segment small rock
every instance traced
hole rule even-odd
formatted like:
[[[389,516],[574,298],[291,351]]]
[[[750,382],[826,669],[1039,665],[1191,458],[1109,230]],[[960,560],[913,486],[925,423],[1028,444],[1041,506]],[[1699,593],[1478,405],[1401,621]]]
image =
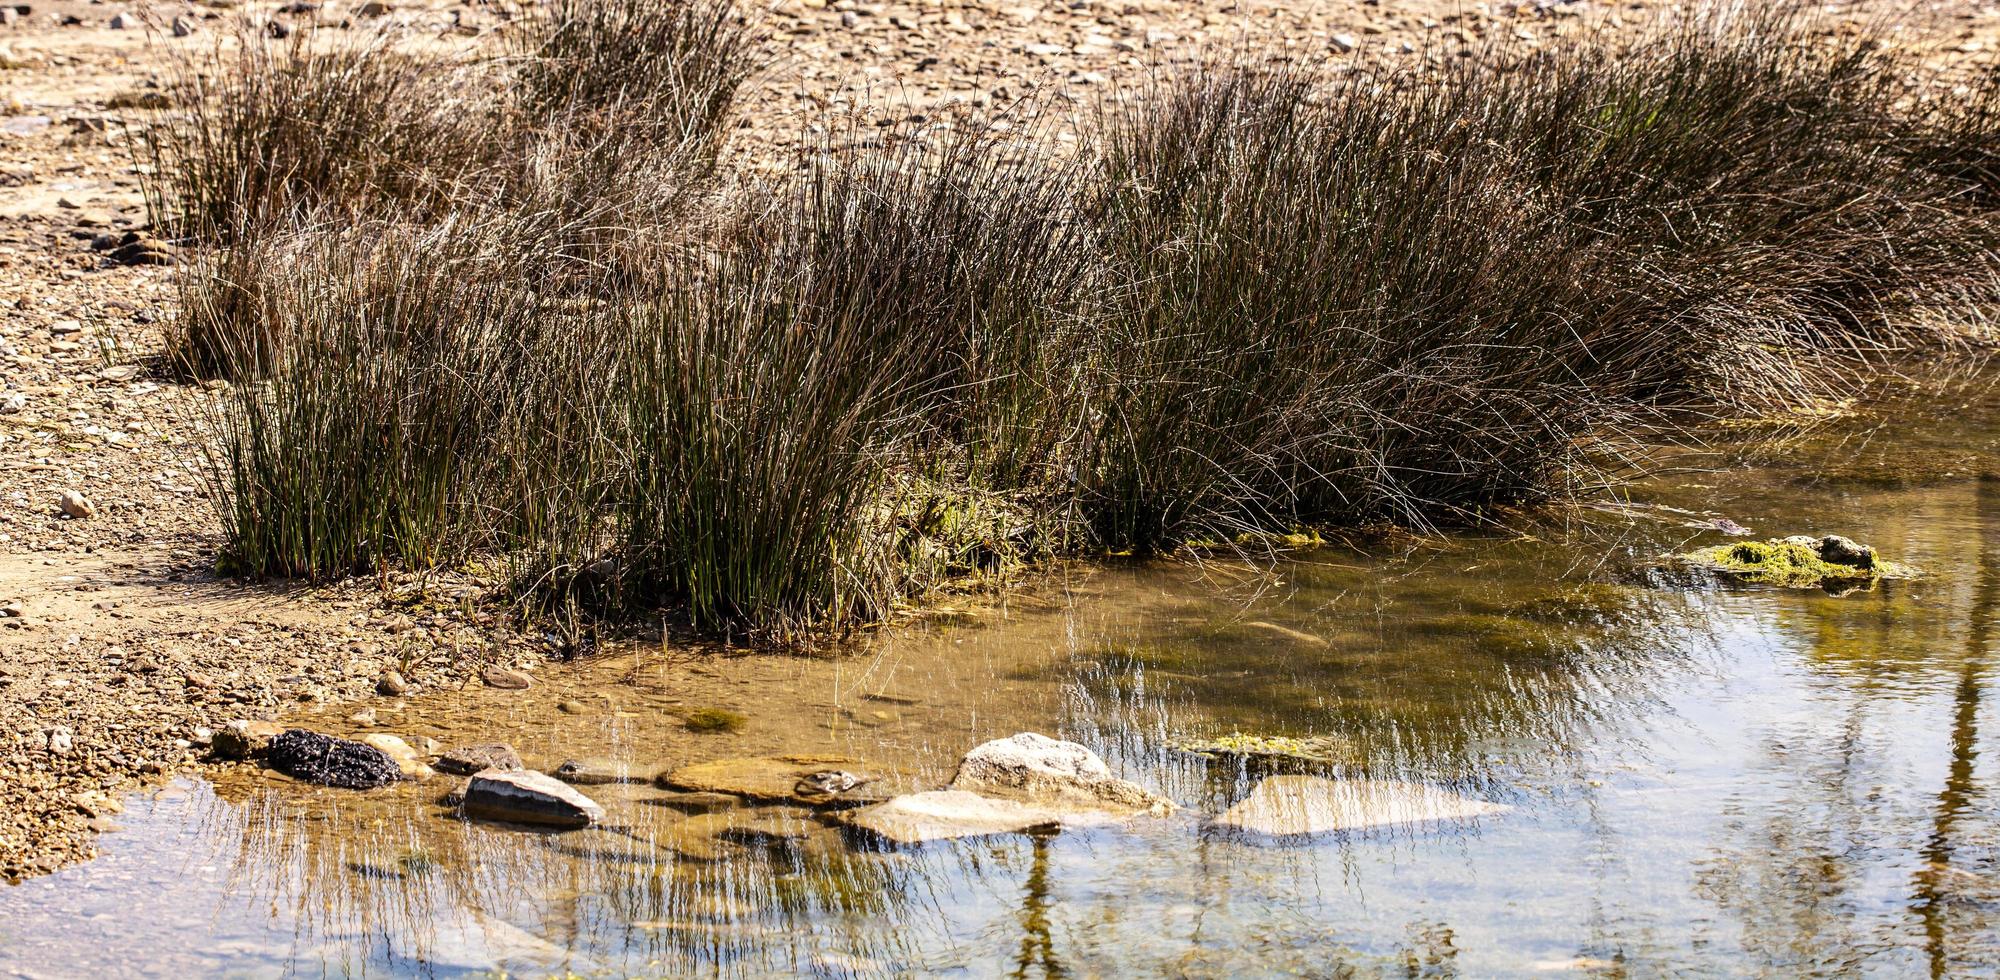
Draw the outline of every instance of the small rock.
[[[437,760],[435,767],[440,771],[462,775],[470,775],[486,770],[518,770],[525,767],[517,752],[510,746],[498,743],[478,745],[457,747],[445,753]]]
[[[1449,821],[1505,812],[1510,807],[1460,796],[1433,787],[1405,782],[1361,779],[1335,780],[1303,775],[1280,775],[1263,779],[1248,796],[1214,820],[1217,827],[1273,836],[1299,836],[1394,825]]]
[[[172,246],[143,232],[131,231],[125,233],[112,244],[108,245],[108,258],[116,264],[166,266],[176,264],[177,259]]]
[[[520,690],[529,688],[532,684],[532,678],[520,671],[495,665],[483,669],[482,679],[486,685],[497,689]]]
[[[409,691],[410,685],[400,672],[392,669],[384,672],[377,681],[376,690],[378,694],[388,697],[400,697]]]
[[[399,736],[377,733],[364,736],[360,739],[361,743],[377,749],[395,761],[406,779],[423,779],[435,774],[425,763],[417,750]]]
[[[565,714],[580,715],[589,713],[589,707],[578,701],[572,700],[564,700],[558,703],[558,710]]]
[[[357,8],[357,15],[364,17],[381,17],[390,13],[393,9],[391,4],[377,0],[371,0]]]
[[[25,616],[25,607],[17,602],[11,602],[0,606],[0,618],[21,618]]]
[[[232,721],[214,735],[212,749],[216,756],[227,759],[247,759],[259,757],[265,754],[272,739],[285,731],[282,725],[268,721],[239,719]]]
[[[566,760],[552,773],[556,778],[574,785],[597,785],[627,783],[641,783],[647,781],[645,776],[631,772],[630,768],[613,760],[594,758]]]
[[[543,774],[524,770],[489,769],[474,774],[464,792],[462,807],[467,816],[506,822],[568,828],[582,828],[596,823],[604,817],[602,807],[565,783]]]
[[[368,789],[388,785],[403,779],[403,773],[396,761],[376,747],[301,729],[289,729],[272,739],[265,753],[265,762],[275,770],[300,780],[348,789]]]
[[[116,30],[136,29],[140,26],[139,21],[133,15],[128,12],[121,11],[113,15],[106,24],[109,29]]]
[[[49,752],[56,755],[67,755],[74,747],[74,734],[70,728],[58,726],[48,730],[46,738],[47,747]]]
[[[25,410],[28,400],[26,395],[16,393],[0,399],[0,415],[6,415],[17,414]]]
[[[58,496],[58,506],[61,513],[73,519],[88,519],[96,513],[96,506],[81,493],[72,489],[65,489]]]
[[[193,21],[185,17],[176,16],[171,23],[171,30],[174,37],[186,37],[192,35],[197,29]]]
[[[1335,50],[1341,53],[1350,53],[1357,47],[1356,39],[1352,36],[1347,34],[1335,34],[1330,39],[1331,43]]]

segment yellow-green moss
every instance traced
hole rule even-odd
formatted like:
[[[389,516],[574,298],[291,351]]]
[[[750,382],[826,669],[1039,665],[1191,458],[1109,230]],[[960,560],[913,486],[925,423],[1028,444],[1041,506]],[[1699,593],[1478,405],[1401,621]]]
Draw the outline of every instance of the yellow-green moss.
[[[1215,739],[1186,739],[1173,741],[1170,745],[1179,751],[1206,756],[1239,756],[1281,758],[1318,762],[1350,762],[1354,748],[1344,740],[1328,736],[1299,737],[1254,735],[1238,731]]]
[[[741,730],[747,723],[747,716],[724,708],[696,708],[683,715],[684,726],[690,731],[702,733],[733,733]]]
[[[1776,539],[1762,542],[1746,541],[1700,549],[1680,556],[1684,560],[1743,581],[1789,588],[1815,588],[1830,584],[1861,582],[1877,579],[1906,577],[1911,573],[1905,566],[1877,559],[1870,567],[1834,563],[1825,560],[1813,545],[1803,540]]]

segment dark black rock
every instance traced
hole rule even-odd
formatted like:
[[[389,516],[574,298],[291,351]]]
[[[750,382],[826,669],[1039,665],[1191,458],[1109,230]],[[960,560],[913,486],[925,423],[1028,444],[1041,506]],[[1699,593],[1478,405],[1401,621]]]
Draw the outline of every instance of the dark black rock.
[[[343,788],[358,789],[374,788],[400,781],[403,777],[399,766],[389,755],[371,746],[300,729],[290,729],[273,738],[265,754],[265,761],[272,768],[300,780]]]

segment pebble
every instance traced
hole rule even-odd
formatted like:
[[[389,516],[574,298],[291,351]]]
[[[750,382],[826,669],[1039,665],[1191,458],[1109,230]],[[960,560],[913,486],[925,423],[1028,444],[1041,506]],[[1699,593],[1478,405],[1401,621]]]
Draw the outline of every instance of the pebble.
[[[495,665],[487,667],[482,673],[482,680],[487,686],[500,689],[515,690],[528,689],[532,684],[532,679],[524,672]]]
[[[378,694],[388,697],[398,697],[407,693],[410,689],[409,683],[400,672],[392,669],[384,672],[380,677],[376,685],[376,690]]]
[[[80,492],[72,489],[65,489],[58,496],[58,506],[61,513],[73,519],[88,519],[96,513],[96,506]]]

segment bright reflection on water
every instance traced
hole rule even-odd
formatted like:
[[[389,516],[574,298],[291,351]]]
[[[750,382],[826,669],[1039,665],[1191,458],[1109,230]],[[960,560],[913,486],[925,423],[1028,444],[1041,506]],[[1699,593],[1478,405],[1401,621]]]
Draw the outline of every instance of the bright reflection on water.
[[[1130,827],[878,849],[793,813],[749,812],[733,833],[695,834],[649,785],[588,787],[610,812],[609,828],[543,835],[457,820],[433,802],[444,781],[370,794],[311,789],[242,769],[134,799],[98,861],[0,892],[0,974],[209,976],[526,974],[1059,976],[1696,974],[1962,976],[2000,973],[2000,709],[1991,695],[2000,599],[2000,479],[1995,479],[1995,397],[1927,398],[1932,413],[1831,426],[1758,463],[1657,479],[1636,497],[1724,514],[1764,534],[1845,532],[1932,573],[1850,596],[1720,586],[1646,571],[1652,555],[1721,539],[1665,520],[1591,512],[1517,540],[1459,539],[1369,558],[1328,549],[1266,577],[1237,566],[1081,571],[1043,593],[886,637],[844,657],[705,660],[629,651],[555,675],[529,693],[474,691],[382,710],[382,730],[461,742],[505,738],[543,767],[573,756],[615,756],[643,774],[690,760],[781,751],[842,753],[905,769],[906,789],[942,783],[959,753],[979,740],[1032,729],[1089,743],[1121,773],[1178,799],[1184,814]],[[1512,808],[1473,820],[1279,841],[1221,833],[1204,820],[1246,796],[1265,772],[1173,752],[1172,740],[1235,733],[1327,737],[1337,756],[1319,775],[1409,780]],[[742,735],[690,735],[670,713],[706,704],[744,709],[752,723]],[[918,698],[914,705],[863,697],[881,691]]]

